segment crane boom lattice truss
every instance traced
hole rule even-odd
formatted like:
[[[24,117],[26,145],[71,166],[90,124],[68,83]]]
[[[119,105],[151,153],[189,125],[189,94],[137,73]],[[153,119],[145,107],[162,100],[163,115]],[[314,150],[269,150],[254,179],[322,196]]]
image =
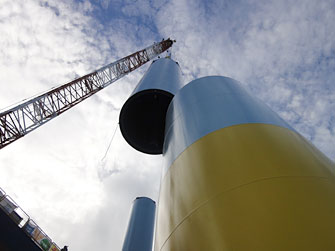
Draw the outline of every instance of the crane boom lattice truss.
[[[61,86],[53,89],[5,111],[0,113],[0,149],[6,146],[59,115],[107,86],[151,60],[172,46],[173,40],[167,39],[146,48],[114,62],[93,72]]]

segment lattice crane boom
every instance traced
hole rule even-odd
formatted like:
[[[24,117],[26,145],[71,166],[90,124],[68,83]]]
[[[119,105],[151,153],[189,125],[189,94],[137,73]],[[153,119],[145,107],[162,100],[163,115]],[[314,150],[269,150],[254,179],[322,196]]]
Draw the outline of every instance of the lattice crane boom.
[[[50,90],[45,93],[31,99],[0,113],[0,149],[20,138],[69,109],[80,102],[106,87],[127,74],[133,71],[165,51],[172,46],[173,42],[171,39],[167,39],[143,49],[116,61],[93,72],[61,86]]]

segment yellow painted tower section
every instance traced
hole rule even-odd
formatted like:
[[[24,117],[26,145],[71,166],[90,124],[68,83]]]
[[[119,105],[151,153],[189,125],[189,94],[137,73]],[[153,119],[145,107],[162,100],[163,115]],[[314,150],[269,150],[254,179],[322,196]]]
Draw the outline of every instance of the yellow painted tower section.
[[[230,126],[217,130],[199,139],[179,155],[162,179],[155,249],[163,251],[173,250],[192,251],[200,250],[245,251],[303,251],[331,251],[335,250],[335,180],[333,163],[319,151],[297,133],[287,128],[268,124],[255,123]]]
[[[158,206],[155,243],[155,251],[316,251],[335,251],[335,165],[329,159],[261,101],[251,96],[243,89],[241,84],[233,79],[220,76],[211,76],[194,80],[179,90],[172,100],[167,111],[163,152],[165,163]]]

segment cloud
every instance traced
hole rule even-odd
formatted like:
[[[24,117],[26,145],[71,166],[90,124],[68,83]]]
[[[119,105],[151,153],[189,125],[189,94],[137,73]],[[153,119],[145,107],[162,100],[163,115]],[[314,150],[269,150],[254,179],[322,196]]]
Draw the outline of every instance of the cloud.
[[[100,243],[100,251],[105,248],[101,238],[106,236],[98,230],[100,225],[111,218],[111,224],[106,223],[106,227],[110,227],[110,232],[115,232],[113,242],[109,243],[111,247],[122,244],[123,234],[113,222],[118,226],[120,217],[125,229],[132,200],[137,196],[147,195],[156,198],[159,185],[160,169],[155,158],[149,160],[137,161],[143,157],[126,144],[120,135],[116,138],[107,156],[108,162],[100,169],[101,160],[117,123],[120,108],[146,69],[140,69],[80,104],[16,142],[1,150],[2,173],[0,177],[0,184],[41,227],[59,245],[67,244],[73,248],[80,246],[82,250],[92,250]],[[0,30],[3,35],[0,39],[0,74],[2,81],[0,85],[0,108],[16,102],[64,83],[85,74],[148,45],[147,41],[134,42],[136,27],[121,19],[116,25],[112,23],[103,25],[92,16],[95,6],[89,2],[60,1],[56,2],[42,1],[2,1],[8,8],[0,10]],[[82,241],[92,239],[93,246]],[[115,180],[111,185],[109,180]]]
[[[178,40],[173,49],[175,57],[179,62],[188,81],[196,77],[208,75],[223,75],[235,78],[243,83],[246,89],[269,105],[275,111],[281,115],[301,133],[319,147],[333,160],[335,153],[333,121],[334,117],[334,104],[333,99],[335,90],[334,79],[335,48],[334,43],[335,33],[331,27],[335,20],[333,1],[314,2],[310,1],[297,1],[293,3],[285,1],[247,1],[242,3],[238,1],[209,1],[205,3],[201,1],[172,1],[169,5],[161,9],[156,17],[157,28],[166,36],[172,36]],[[319,126],[324,131],[328,131],[329,138],[322,143],[313,140],[320,133]]]
[[[170,37],[177,40],[172,49],[174,59],[178,61],[187,81],[206,75],[224,75],[238,79],[251,94],[260,98],[331,158],[335,159],[335,84],[335,53],[334,6],[332,1],[322,0],[317,2],[309,1],[189,1],[183,0],[131,1],[11,1],[1,0],[0,17],[0,108],[4,107],[90,72],[117,59],[143,48],[164,37]],[[40,225],[59,245],[69,245],[72,250],[90,250],[121,249],[132,201],[137,196],[149,196],[157,201],[162,158],[142,154],[130,148],[118,130],[106,157],[102,160],[118,123],[119,110],[149,65],[146,65],[81,103],[39,129],[1,150],[0,155],[1,169],[0,184]]]

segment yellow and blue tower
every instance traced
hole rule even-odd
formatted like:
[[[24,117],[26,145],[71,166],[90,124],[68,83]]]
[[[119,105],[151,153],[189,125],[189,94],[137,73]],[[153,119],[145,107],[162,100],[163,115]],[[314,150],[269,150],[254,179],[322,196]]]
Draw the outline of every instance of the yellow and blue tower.
[[[334,165],[331,161],[262,102],[248,94],[237,81],[230,78],[218,76],[211,76],[194,80],[174,93],[164,112],[164,139],[161,151],[165,161],[158,207],[155,241],[155,251],[183,250],[264,251],[287,250],[291,251],[322,250],[328,251],[335,250],[335,174]]]

